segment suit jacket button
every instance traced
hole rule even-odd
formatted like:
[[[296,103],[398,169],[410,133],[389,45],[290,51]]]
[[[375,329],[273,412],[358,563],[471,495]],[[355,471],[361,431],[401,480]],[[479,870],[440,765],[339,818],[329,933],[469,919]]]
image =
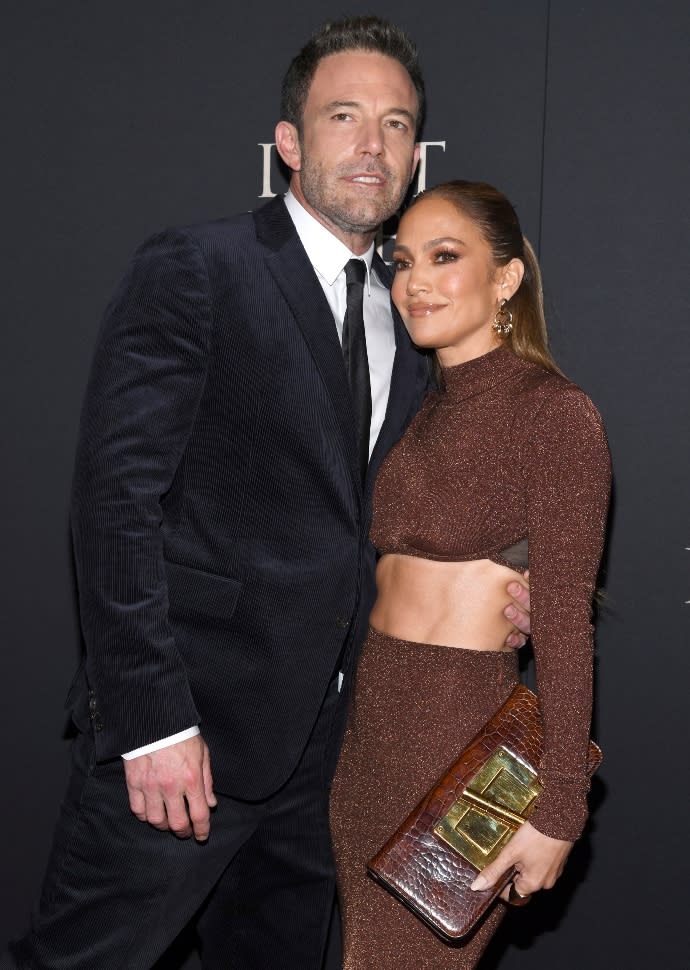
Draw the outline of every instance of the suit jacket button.
[[[92,715],[92,717],[97,708],[97,702],[95,696],[91,696],[89,702],[89,709]]]
[[[350,622],[348,618],[341,615],[337,615],[335,621],[338,629],[346,629],[349,625]]]

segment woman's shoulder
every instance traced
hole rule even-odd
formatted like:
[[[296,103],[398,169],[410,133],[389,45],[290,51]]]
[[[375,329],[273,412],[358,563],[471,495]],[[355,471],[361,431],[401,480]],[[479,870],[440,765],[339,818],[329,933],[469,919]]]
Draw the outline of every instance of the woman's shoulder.
[[[579,385],[560,374],[549,370],[538,364],[521,359],[521,369],[515,390],[520,400],[520,404],[535,416],[540,415],[545,418],[547,414],[557,415],[569,413],[595,417],[601,422],[601,416],[596,406],[590,397]]]
[[[536,451],[543,451],[554,459],[559,454],[566,455],[592,453],[602,465],[608,462],[608,441],[602,417],[593,401],[580,386],[563,376],[524,360],[516,386],[512,431],[517,446],[532,458]]]

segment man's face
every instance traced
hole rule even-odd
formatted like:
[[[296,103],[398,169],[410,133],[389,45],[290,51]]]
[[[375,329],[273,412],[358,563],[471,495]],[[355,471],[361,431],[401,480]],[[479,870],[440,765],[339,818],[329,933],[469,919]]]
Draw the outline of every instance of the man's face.
[[[382,54],[366,51],[349,51],[327,56],[318,64],[305,105],[301,137],[297,143],[293,159],[285,159],[293,170],[292,189],[299,199],[328,229],[351,246],[352,236],[369,235],[398,209],[413,175],[419,151],[415,143],[415,126],[418,109],[417,96],[410,77],[399,62]]]

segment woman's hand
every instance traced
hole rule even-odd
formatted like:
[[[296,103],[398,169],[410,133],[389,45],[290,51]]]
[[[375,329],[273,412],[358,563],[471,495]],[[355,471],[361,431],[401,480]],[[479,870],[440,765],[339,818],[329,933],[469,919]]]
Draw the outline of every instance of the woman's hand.
[[[543,834],[534,828],[529,822],[525,822],[515,834],[493,862],[478,875],[471,887],[474,890],[483,890],[493,885],[509,869],[514,866],[517,870],[517,874],[513,881],[514,891],[513,900],[509,899],[510,885],[503,890],[501,897],[507,901],[520,902],[519,898],[515,900],[515,892],[521,897],[530,895],[538,890],[552,888],[561,874],[574,843],[552,838]]]

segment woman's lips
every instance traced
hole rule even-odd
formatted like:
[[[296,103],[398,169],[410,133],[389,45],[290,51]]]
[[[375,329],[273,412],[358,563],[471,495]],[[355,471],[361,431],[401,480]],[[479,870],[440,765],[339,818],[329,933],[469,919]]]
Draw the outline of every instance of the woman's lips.
[[[442,305],[431,303],[412,303],[407,306],[407,313],[412,317],[422,317],[427,316],[436,311],[443,308]]]

